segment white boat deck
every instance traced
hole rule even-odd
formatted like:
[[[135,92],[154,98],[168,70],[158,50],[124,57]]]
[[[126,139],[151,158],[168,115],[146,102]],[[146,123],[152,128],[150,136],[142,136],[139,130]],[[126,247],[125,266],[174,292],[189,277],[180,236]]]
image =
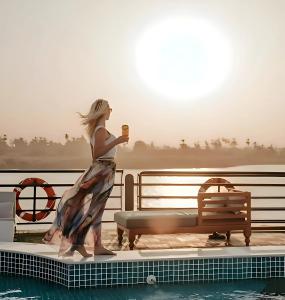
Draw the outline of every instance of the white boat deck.
[[[58,257],[57,247],[44,244],[26,243],[15,242],[11,243],[2,242],[0,245],[0,251],[4,251],[34,255],[40,257],[48,258],[66,263],[67,264],[86,263],[109,262],[134,261],[157,260],[168,260],[193,259],[233,257],[279,256],[285,256],[285,246],[262,246],[240,247],[200,248],[166,249],[152,250],[115,251],[114,252],[118,255],[112,256],[99,255],[88,258],[84,258],[76,252],[73,257],[63,258],[65,257]]]

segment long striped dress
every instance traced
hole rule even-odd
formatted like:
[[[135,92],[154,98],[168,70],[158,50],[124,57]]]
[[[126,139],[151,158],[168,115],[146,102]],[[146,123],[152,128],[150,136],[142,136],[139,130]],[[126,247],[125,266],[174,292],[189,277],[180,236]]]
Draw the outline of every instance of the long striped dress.
[[[116,146],[105,154],[96,159],[84,173],[80,176],[72,187],[64,192],[56,210],[56,216],[52,225],[43,238],[43,242],[49,244],[54,244],[59,245],[59,256],[63,255],[72,245],[84,245],[88,248],[93,248],[101,244],[101,224],[102,217],[106,203],[112,191],[115,178],[116,164],[114,160],[116,152]],[[80,188],[80,185],[96,176],[97,180],[96,183],[86,190]],[[95,146],[95,134],[98,129],[105,126],[100,125],[95,128],[93,135],[90,140],[91,148]],[[109,133],[109,137],[105,141],[106,145],[116,138],[113,134]]]

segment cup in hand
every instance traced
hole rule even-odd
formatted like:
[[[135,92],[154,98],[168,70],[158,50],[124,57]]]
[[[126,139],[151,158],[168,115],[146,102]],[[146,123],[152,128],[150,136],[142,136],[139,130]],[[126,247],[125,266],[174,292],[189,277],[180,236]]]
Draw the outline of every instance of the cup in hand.
[[[122,125],[122,135],[127,136],[129,136],[129,126],[127,125]]]
[[[123,125],[122,126],[122,134],[123,136],[127,136],[128,138],[129,134],[129,126],[125,124]],[[126,144],[128,143],[123,143]]]

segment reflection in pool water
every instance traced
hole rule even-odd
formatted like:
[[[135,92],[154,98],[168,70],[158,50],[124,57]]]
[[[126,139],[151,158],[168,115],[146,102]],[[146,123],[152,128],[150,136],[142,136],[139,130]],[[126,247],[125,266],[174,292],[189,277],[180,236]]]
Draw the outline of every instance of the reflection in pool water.
[[[112,299],[123,300],[148,300],[189,299],[193,300],[200,299],[285,299],[285,279],[281,278],[262,280],[244,280],[227,282],[201,283],[197,283],[178,285],[144,285],[124,287],[119,287],[92,289],[74,289],[68,290],[67,288],[35,279],[26,277],[19,277],[7,275],[0,275],[0,299],[12,300],[21,299],[37,299],[48,300],[66,299],[70,300],[77,299],[84,299],[107,300]]]

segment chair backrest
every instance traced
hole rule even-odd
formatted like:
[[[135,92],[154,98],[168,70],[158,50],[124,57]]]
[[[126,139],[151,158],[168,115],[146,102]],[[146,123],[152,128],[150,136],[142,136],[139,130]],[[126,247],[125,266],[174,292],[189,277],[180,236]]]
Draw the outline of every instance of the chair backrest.
[[[214,225],[230,223],[251,223],[251,193],[234,190],[230,192],[222,192],[212,193],[202,192],[198,193],[198,225]]]
[[[15,211],[16,193],[14,192],[2,192],[1,190],[0,195],[0,219],[3,218],[15,218]]]

